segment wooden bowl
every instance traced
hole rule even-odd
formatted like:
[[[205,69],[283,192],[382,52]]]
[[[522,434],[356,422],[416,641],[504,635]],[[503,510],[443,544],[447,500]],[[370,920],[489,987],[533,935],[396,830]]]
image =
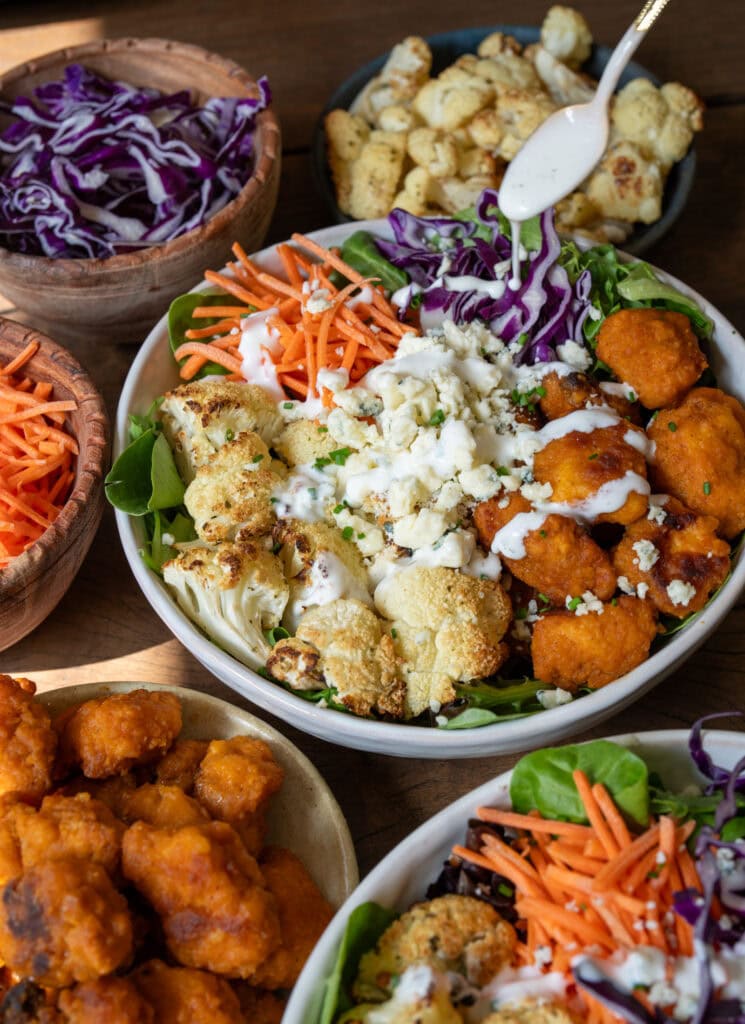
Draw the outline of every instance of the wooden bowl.
[[[254,138],[256,165],[253,173],[238,195],[203,225],[167,243],[107,258],[54,258],[24,255],[0,247],[0,293],[33,317],[33,322],[71,346],[81,337],[105,342],[140,340],[164,312],[172,299],[201,281],[205,268],[219,269],[229,260],[231,243],[238,240],[249,252],[261,248],[276,204],[281,166],[280,128],[272,109],[258,114]],[[40,83],[61,78],[66,65],[78,62],[106,77],[141,87],[152,87],[167,93],[188,88],[198,104],[217,96],[258,96],[255,80],[236,64],[196,46],[163,40],[126,38],[91,42],[51,53],[8,71],[0,80],[0,98],[7,101],[29,94]]]
[[[41,333],[10,320],[0,318],[0,362],[4,365],[34,339],[41,345],[23,371],[32,379],[52,382],[55,399],[76,401],[78,410],[68,414],[67,427],[78,443],[79,449],[72,492],[56,520],[29,549],[0,571],[0,650],[4,650],[24,637],[45,619],[65,593],[77,572],[92,542],[103,511],[103,481],[109,453],[109,435],[108,422],[102,399],[87,374],[70,353]]]

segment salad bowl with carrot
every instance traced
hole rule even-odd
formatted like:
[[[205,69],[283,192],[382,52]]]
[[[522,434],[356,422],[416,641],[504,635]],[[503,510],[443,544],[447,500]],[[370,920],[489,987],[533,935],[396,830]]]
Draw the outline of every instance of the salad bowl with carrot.
[[[407,756],[470,756],[562,738],[623,706],[680,664],[728,612],[745,578],[738,545],[744,525],[745,409],[735,368],[743,340],[706,300],[647,264],[630,262],[608,245],[586,249],[556,236],[550,211],[526,226],[520,286],[507,287],[511,241],[494,192],[485,192],[476,208],[454,218],[418,218],[398,210],[386,221],[328,229],[248,256],[237,244],[231,264],[179,299],[151,333],[130,371],[119,406],[117,459],[106,483],[128,559],[147,597],[175,634],[220,678],[282,718],[333,741]],[[697,435],[702,422],[714,424],[706,438]]]
[[[513,769],[457,801],[410,835],[368,876],[336,916],[307,965],[283,1017],[286,1024],[378,1024],[416,1020],[430,1024],[549,1022],[554,1024],[742,1021],[745,1013],[745,802],[745,744],[742,734],[709,730],[704,718],[690,730],[648,733],[539,750],[522,758]]]

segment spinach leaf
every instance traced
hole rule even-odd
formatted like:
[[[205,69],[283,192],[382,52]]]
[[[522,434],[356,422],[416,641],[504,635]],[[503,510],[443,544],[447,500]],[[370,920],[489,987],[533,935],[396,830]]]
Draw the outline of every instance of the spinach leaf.
[[[196,292],[179,296],[171,302],[168,314],[168,327],[170,348],[173,353],[188,340],[185,333],[189,329],[210,326],[219,322],[222,317],[208,317],[195,319],[192,314],[196,308],[202,306],[215,306],[232,304],[233,300],[225,292]],[[215,363],[208,363],[196,374],[195,379],[209,375],[224,375],[229,371]],[[183,365],[184,359],[178,365]]]
[[[149,511],[149,503],[152,493],[151,470],[153,451],[158,435],[155,429],[151,428],[140,435],[119,455],[105,479],[105,492],[108,500],[115,507],[133,516],[143,516]]]
[[[163,564],[177,555],[177,549],[172,545],[164,543],[163,536],[169,534],[173,539],[173,544],[183,543],[197,538],[193,520],[189,516],[178,510],[171,519],[164,511],[157,510],[145,517],[146,530],[149,540],[145,548],[140,550],[140,555],[147,566],[158,574],[162,574]]]
[[[587,824],[587,818],[572,776],[573,770],[582,769],[592,782],[603,782],[620,809],[632,820],[645,827],[649,818],[648,770],[645,762],[634,753],[610,741],[598,740],[585,743],[536,751],[522,758],[513,772],[510,793],[514,809],[522,814],[536,809],[545,817]]]
[[[707,317],[696,303],[672,286],[658,280],[647,264],[636,264],[630,270],[625,279],[618,284],[618,294],[628,302],[649,304],[654,303],[662,303],[664,307],[687,315],[696,329],[705,337],[710,337],[713,331],[713,322]]]
[[[369,232],[360,230],[354,233],[345,240],[340,250],[342,259],[365,277],[378,278],[386,290],[393,292],[409,284],[409,275],[388,261],[380,252],[375,243],[374,236]]]
[[[508,681],[503,684],[477,683],[455,683],[456,696],[466,699],[470,707],[477,708],[494,709],[500,707],[510,707],[514,710],[524,710],[526,706],[536,703],[536,696],[539,691],[551,688],[541,681],[526,678],[521,681]]]
[[[318,1024],[332,1024],[337,1013],[348,1010],[354,1005],[350,993],[351,986],[356,976],[362,955],[373,948],[387,928],[398,916],[395,912],[374,902],[368,902],[357,907],[350,915],[332,972],[327,980]]]
[[[183,500],[184,486],[178,474],[170,447],[164,435],[154,425],[137,436],[117,458],[105,480],[105,490],[109,503],[133,516],[141,516],[159,509],[178,507]]]
[[[525,717],[541,709],[537,708],[532,711],[524,711],[499,714],[485,708],[472,707],[465,710],[437,727],[444,730],[455,730],[477,728],[499,722],[509,721]]]

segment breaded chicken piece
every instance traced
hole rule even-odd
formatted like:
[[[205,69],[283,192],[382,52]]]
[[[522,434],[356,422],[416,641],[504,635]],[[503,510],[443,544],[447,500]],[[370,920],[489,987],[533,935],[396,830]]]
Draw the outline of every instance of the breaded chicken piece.
[[[383,630],[383,624],[374,611],[358,600],[339,599],[310,609],[303,614],[295,636],[276,645],[267,664],[276,678],[302,689],[317,689],[317,678],[337,691],[335,699],[357,715],[368,715],[373,711],[399,718],[404,714],[405,686],[398,673],[392,640]]]
[[[71,797],[84,793],[108,807],[116,818],[123,820],[123,811],[128,796],[136,787],[136,780],[130,771],[123,774],[104,779],[89,779],[82,776],[75,777],[67,782],[54,794]]]
[[[375,591],[376,608],[391,622],[389,628],[406,686],[406,717],[412,717],[429,708],[433,702],[443,704],[455,698],[454,681],[488,677],[495,673],[507,657],[508,649],[503,639],[512,616],[511,604],[503,588],[496,581],[477,579],[452,569],[414,566],[401,571],[383,581]]]
[[[234,540],[240,531],[242,537],[258,537],[270,531],[276,517],[270,499],[281,478],[272,462],[269,450],[257,433],[244,432],[219,448],[211,457],[209,463],[199,466],[184,495],[184,503],[194,522],[197,534],[201,540],[211,543]]]
[[[275,993],[255,988],[245,983],[239,981],[232,984],[238,998],[245,1020],[251,1024],[281,1024],[285,1006],[287,1000]]]
[[[173,956],[185,966],[207,969],[229,977],[251,978],[258,968],[279,945],[280,932],[274,897],[267,890],[256,860],[247,852],[234,829],[222,822],[172,829],[159,829],[138,821],[125,834],[123,845],[123,873],[153,906],[161,919],[167,944]]]
[[[573,692],[584,685],[596,688],[602,687],[635,668],[647,658],[652,641],[656,634],[656,611],[651,602],[623,595],[615,604],[604,603],[602,613],[592,611],[581,616],[570,610],[549,611],[535,623],[531,648],[535,678]]]
[[[491,905],[474,897],[451,894],[417,904],[392,923],[379,939],[375,949],[364,954],[360,961],[358,974],[353,986],[354,997],[360,1000],[375,999],[391,994],[396,979],[410,966],[427,965],[438,971],[453,971],[463,975],[475,986],[484,986],[504,966],[510,964],[517,941],[515,930]]]
[[[554,420],[589,406],[598,407],[608,407],[614,410],[621,416],[636,424],[642,423],[635,392],[629,387],[628,392],[634,395],[634,399],[602,389],[594,380],[586,374],[577,371],[561,375],[554,372],[542,376],[541,385],[546,394],[539,398],[539,406],[546,419]]]
[[[132,952],[132,924],[125,899],[114,888],[105,870],[94,862],[68,859],[48,861],[37,865],[7,884],[0,894],[0,959],[13,971],[33,979],[43,986],[57,988],[95,979],[115,970],[127,962]]]
[[[501,558],[516,578],[546,595],[553,604],[563,606],[567,596],[590,590],[602,600],[608,600],[616,590],[616,576],[608,556],[576,522],[568,517],[550,514],[524,537],[525,558],[510,558],[499,552]],[[506,507],[501,507],[502,499],[496,497],[480,504],[474,509],[474,521],[482,545],[489,550],[496,533],[519,515],[531,514],[533,506],[518,492],[509,495]]]
[[[618,379],[629,384],[645,408],[654,409],[678,404],[688,392],[708,366],[688,317],[682,313],[651,308],[621,309],[605,319],[599,331],[597,350],[598,357],[609,366]]]
[[[30,979],[23,979],[6,990],[0,984],[0,1020],[5,1024],[68,1024],[53,1005],[54,993],[49,990],[46,991]]]
[[[717,537],[718,520],[710,516],[698,516],[673,497],[668,497],[664,504],[653,508],[653,512],[661,521],[652,520],[646,516],[627,527],[622,539],[612,552],[613,565],[619,577],[624,577],[635,588],[646,584],[645,596],[662,613],[681,618],[704,607],[710,594],[722,584],[730,569],[729,544]]]
[[[112,876],[116,874],[120,863],[121,841],[125,828],[106,805],[83,792],[75,796],[53,795],[45,797],[38,811],[24,803],[18,803],[0,816],[0,848],[9,851],[11,838],[17,852],[17,864],[26,870],[52,860],[75,859],[97,863]],[[0,855],[0,881],[6,881],[20,873],[9,875],[7,871],[8,861]]]
[[[191,739],[178,739],[155,767],[156,781],[162,784],[177,786],[189,795],[191,792],[198,767],[206,753],[209,745],[207,741]]]
[[[719,520],[719,534],[730,540],[745,528],[745,407],[735,398],[718,389],[701,387],[691,391],[678,407],[671,409],[662,409],[648,427],[648,435],[656,446],[654,460],[649,473],[656,490],[676,496],[691,510],[701,515],[714,516]]]
[[[641,451],[629,444],[625,438],[639,438],[639,445],[645,441],[644,435],[630,424],[623,422],[616,425],[587,432],[574,431],[551,441],[535,455],[533,471],[536,481],[552,485],[551,503],[586,504],[585,508],[592,514],[597,493],[602,487],[604,495],[609,488],[614,492],[602,505],[621,503],[617,508],[586,517],[598,522],[612,522],[626,524],[635,520],[646,512],[649,488],[646,482],[646,461]],[[614,482],[625,478],[624,484]]]
[[[274,894],[280,922],[281,938],[280,946],[260,967],[253,980],[255,984],[268,989],[289,989],[294,985],[307,959],[333,915],[333,909],[322,894],[298,857],[290,851],[279,847],[269,847],[261,857],[260,867],[268,888]]]
[[[151,960],[140,966],[131,976],[131,981],[141,995],[154,1009],[154,1019],[157,1024],[245,1024],[246,1019],[242,1014],[238,998],[227,981],[205,971],[181,967],[170,967],[158,960]]]
[[[197,825],[210,821],[210,816],[198,801],[188,796],[177,786],[155,783],[142,785],[126,794],[122,804],[122,819],[130,824],[140,819],[158,828],[176,828],[188,825]]]
[[[14,679],[6,675],[0,675],[0,795],[13,792],[28,800],[37,801],[51,788],[52,770],[57,744],[57,738],[51,724],[49,715],[44,707],[33,699],[37,687],[32,681],[25,679]]]
[[[228,441],[247,431],[257,433],[266,445],[271,445],[282,427],[283,421],[275,400],[260,386],[238,382],[199,380],[181,386],[167,393],[161,406],[163,431],[170,445],[182,479],[187,485],[193,480],[198,467],[209,463],[216,451]]]
[[[239,834],[249,852],[256,855],[263,845],[266,830],[265,815],[269,800],[282,786],[284,771],[275,759],[269,745],[263,740],[247,736],[237,736],[227,740],[215,740],[211,742],[195,776],[194,793],[196,798],[212,817],[231,824]]]
[[[58,1004],[64,1024],[161,1024],[162,1018],[156,1019],[153,1006],[138,990],[131,980],[123,977],[109,976],[83,983],[60,993]]]
[[[98,698],[81,703],[62,725],[60,736],[60,754],[64,765],[79,766],[86,777],[96,779],[124,773],[132,766],[146,764],[163,756],[181,730],[182,722],[180,701],[175,694],[140,689]]]

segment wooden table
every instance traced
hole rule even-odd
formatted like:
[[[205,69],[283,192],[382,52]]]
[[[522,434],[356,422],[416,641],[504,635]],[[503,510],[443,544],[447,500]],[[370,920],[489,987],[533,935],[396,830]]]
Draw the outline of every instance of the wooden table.
[[[514,21],[540,23],[548,0],[521,0],[520,4],[479,0],[458,7],[436,0],[321,5],[299,0],[257,0],[241,6],[222,0],[88,0],[83,18],[70,0],[44,0],[31,4],[3,4],[0,37],[0,70],[52,49],[104,36],[151,35],[193,42],[231,57],[255,74],[268,73],[284,135],[284,162],[281,194],[268,242],[323,226],[329,218],[311,185],[309,146],[318,115],[329,94],[361,63],[368,61],[408,34],[431,34],[454,28]],[[745,325],[745,292],[742,269],[745,252],[745,205],[741,183],[745,142],[745,72],[742,0],[719,0],[706,6],[695,0],[675,0],[640,51],[640,61],[666,79],[681,79],[707,100],[706,130],[698,143],[698,174],[686,213],[649,257],[702,292],[742,329]],[[112,515],[108,509],[87,560],[69,592],[48,620],[26,639],[0,655],[0,670],[30,675],[44,689],[74,682],[110,680],[151,680],[196,687],[243,704],[243,700],[208,674],[166,630],[140,593],[122,555]],[[418,761],[370,755],[329,745],[275,722],[313,759],[334,790],[351,826],[363,874],[415,826],[458,796],[515,762],[514,756],[465,761]],[[595,730],[595,734],[687,726],[702,712],[742,708],[745,685],[745,606],[742,600],[721,628],[686,666],[632,707]],[[110,346],[104,342],[77,351],[105,395],[112,417],[121,385],[136,350],[134,346]],[[636,12],[635,0],[596,0],[583,4],[599,42],[613,43]]]

